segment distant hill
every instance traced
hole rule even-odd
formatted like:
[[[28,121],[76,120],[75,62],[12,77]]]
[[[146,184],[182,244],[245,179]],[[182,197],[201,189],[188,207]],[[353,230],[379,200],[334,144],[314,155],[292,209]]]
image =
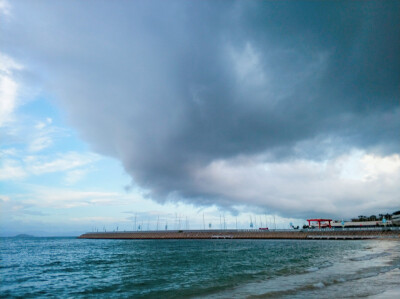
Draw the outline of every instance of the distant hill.
[[[13,237],[16,238],[33,238],[34,236],[33,235],[25,234],[19,234]]]

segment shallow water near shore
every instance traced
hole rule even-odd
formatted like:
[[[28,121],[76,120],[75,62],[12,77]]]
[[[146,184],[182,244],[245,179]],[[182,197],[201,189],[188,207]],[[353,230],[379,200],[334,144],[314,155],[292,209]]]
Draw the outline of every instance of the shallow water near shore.
[[[397,290],[400,280],[400,242],[376,240],[360,241],[272,240],[88,240],[72,238],[0,238],[0,297],[40,297],[55,296],[59,297],[142,298],[185,298],[189,297],[224,298],[297,298],[378,297]]]

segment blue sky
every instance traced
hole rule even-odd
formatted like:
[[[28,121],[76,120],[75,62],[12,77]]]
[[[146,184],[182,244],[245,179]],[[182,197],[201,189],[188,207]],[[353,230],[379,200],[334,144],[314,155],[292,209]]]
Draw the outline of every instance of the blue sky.
[[[2,1],[0,5],[0,234],[32,233],[38,235],[76,235],[92,229],[127,230],[139,225],[175,228],[186,226],[200,228],[204,222],[219,227],[223,217],[230,227],[248,228],[250,221],[287,228],[290,222],[301,226],[307,217],[331,217],[337,219],[391,212],[399,209],[400,179],[400,109],[399,105],[400,57],[398,1],[333,2],[329,3],[227,1],[223,2],[143,1],[113,3],[105,1]]]
[[[238,217],[222,209],[215,207],[198,207],[180,203],[158,204],[145,196],[145,192],[138,188],[125,190],[132,180],[116,159],[99,155],[90,150],[89,145],[80,139],[77,131],[66,125],[62,110],[54,104],[54,99],[40,95],[20,104],[15,97],[16,105],[3,127],[1,150],[1,175],[0,179],[1,201],[1,234],[5,236],[21,233],[29,233],[37,235],[76,235],[86,231],[97,230],[134,230],[136,216],[136,227],[156,229],[158,224],[160,229],[165,229],[166,224],[170,229],[191,227],[196,228],[203,227],[203,214],[205,214],[206,227],[211,223],[212,227],[220,228],[220,217],[225,217],[225,222],[231,227],[236,227],[236,220],[239,227],[246,228],[250,225],[250,217],[257,219],[260,224],[268,222],[279,227],[286,227],[290,221],[302,221],[297,219],[288,219],[265,214],[259,215],[255,218],[257,213],[250,213],[243,207],[244,213]]]

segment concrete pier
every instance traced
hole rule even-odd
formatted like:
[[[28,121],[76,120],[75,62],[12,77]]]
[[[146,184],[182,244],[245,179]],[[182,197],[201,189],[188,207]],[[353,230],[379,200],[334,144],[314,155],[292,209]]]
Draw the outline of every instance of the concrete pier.
[[[338,240],[369,239],[396,239],[400,240],[400,230],[397,228],[393,230],[344,230],[300,230],[279,230],[269,231],[247,230],[190,230],[168,231],[150,231],[136,232],[132,231],[116,232],[100,232],[86,233],[78,237],[84,239],[300,239],[309,240],[315,239]]]

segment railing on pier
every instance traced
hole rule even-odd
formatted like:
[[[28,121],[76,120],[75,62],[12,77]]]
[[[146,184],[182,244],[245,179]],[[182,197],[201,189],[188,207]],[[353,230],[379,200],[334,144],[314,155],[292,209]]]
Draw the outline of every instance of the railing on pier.
[[[274,232],[324,232],[355,231],[400,231],[400,227],[389,226],[391,227],[367,227],[345,228],[316,228],[294,229],[271,229],[267,230],[251,229],[216,229],[194,230],[152,230],[130,231],[106,231],[90,232],[90,234],[118,233],[162,233],[160,232],[169,233],[195,233],[208,232],[215,233],[238,232],[263,233]]]

